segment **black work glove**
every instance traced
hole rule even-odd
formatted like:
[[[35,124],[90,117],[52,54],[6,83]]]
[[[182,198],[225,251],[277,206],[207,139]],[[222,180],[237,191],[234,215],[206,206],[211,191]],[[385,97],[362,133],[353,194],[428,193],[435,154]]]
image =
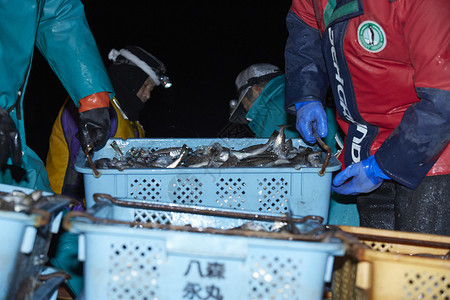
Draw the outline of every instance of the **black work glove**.
[[[0,107],[0,167],[3,168],[7,164],[8,157],[12,157],[12,162],[16,165],[20,165],[22,158],[22,150],[20,136],[15,124],[13,120],[7,111]]]
[[[77,137],[80,141],[83,151],[87,150],[91,155],[93,151],[96,151],[104,147],[109,137],[110,129],[110,123],[109,108],[106,107],[102,108],[97,108],[85,111],[80,113],[79,128],[77,135]]]

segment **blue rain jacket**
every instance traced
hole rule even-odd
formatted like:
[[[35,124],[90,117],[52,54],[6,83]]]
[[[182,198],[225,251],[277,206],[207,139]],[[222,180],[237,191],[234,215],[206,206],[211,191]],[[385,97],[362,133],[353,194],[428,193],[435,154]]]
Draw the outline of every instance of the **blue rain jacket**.
[[[22,167],[28,173],[20,179],[13,179],[9,171],[0,173],[0,182],[35,189],[50,191],[50,187],[44,164],[34,152],[26,146],[25,131],[22,107],[24,93],[30,71],[35,45],[48,62],[77,106],[80,99],[95,93],[107,91],[112,94],[113,90],[96,44],[86,20],[82,3],[78,0],[14,0],[14,1],[0,1],[0,105],[5,109],[13,108],[10,113],[19,131],[23,150],[23,158]]]
[[[274,130],[279,130],[279,125],[291,125],[291,127],[285,129],[285,134],[286,138],[298,138],[299,134],[295,127],[295,119],[285,111],[285,75],[280,75],[269,82],[265,87],[253,104],[247,113],[246,118],[251,120],[248,125],[258,138],[269,138]]]

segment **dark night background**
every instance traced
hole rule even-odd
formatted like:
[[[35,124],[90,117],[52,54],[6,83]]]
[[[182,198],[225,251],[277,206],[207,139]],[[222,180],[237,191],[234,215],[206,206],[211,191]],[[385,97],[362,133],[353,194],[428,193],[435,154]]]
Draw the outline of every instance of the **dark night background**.
[[[228,104],[229,100],[236,97],[234,81],[238,73],[253,63],[266,62],[274,64],[284,69],[284,47],[287,36],[285,18],[290,6],[291,0],[270,0],[214,1],[154,1],[131,0],[126,2],[85,0],[84,4],[86,16],[106,66],[110,65],[106,56],[112,48],[120,49],[128,45],[138,45],[151,53],[164,62],[173,84],[171,89],[155,88],[140,118],[148,137],[215,137],[227,124],[229,111]],[[40,53],[36,50],[24,102],[25,121],[27,133],[27,143],[45,161],[51,128],[61,106],[68,95]]]

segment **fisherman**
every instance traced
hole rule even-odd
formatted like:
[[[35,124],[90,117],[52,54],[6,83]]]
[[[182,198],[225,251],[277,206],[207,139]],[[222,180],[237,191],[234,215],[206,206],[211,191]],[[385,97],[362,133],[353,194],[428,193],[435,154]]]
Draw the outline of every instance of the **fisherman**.
[[[273,131],[278,129],[280,125],[292,125],[284,129],[286,138],[299,138],[300,136],[295,127],[295,117],[289,114],[285,109],[285,83],[286,77],[276,65],[265,63],[251,65],[240,73],[237,77],[235,81],[238,96],[238,100],[232,100],[231,105],[233,107],[230,116],[230,122],[241,124],[247,124],[257,137],[269,138]],[[357,225],[358,214],[356,210],[356,205],[349,200],[344,204],[331,197],[329,220],[330,224],[334,224]],[[332,149],[333,154],[336,154],[339,148],[336,142],[337,129],[338,127],[333,109],[334,105],[326,106],[326,112],[330,134],[324,138],[324,142]]]
[[[229,103],[233,106],[230,116],[230,122],[243,124],[247,124],[254,133],[256,138],[269,138],[274,131],[278,131],[280,125],[293,125],[285,129],[285,136],[288,138],[295,138],[300,136],[295,129],[295,118],[286,113],[284,106],[284,98],[285,76],[277,66],[266,63],[258,63],[250,66],[239,73],[235,81],[238,97],[237,101]]]
[[[120,50],[112,49],[107,57],[113,62],[108,68],[108,74],[111,80],[116,96],[110,100],[109,116],[111,120],[111,128],[107,137],[127,139],[128,138],[145,138],[145,130],[139,122],[140,113],[151,96],[152,90],[157,86],[170,87],[171,83],[169,78],[165,75],[166,67],[161,61],[151,54],[138,46],[129,46]],[[77,130],[78,116],[74,113],[76,108],[71,101],[66,100],[53,125],[46,165],[52,190],[58,193],[75,197],[81,199],[85,196],[82,181],[82,175],[74,170],[75,161],[80,147],[77,137]]]
[[[342,161],[344,169],[334,179],[332,188],[335,192],[346,195],[357,195],[357,202],[362,226],[405,231],[450,235],[450,201],[450,149],[448,145],[450,138],[450,51],[449,39],[450,27],[448,20],[449,0],[411,1],[406,5],[402,0],[385,1],[369,0],[327,2],[315,0],[294,0],[286,19],[289,35],[285,50],[286,72],[286,109],[297,116],[297,128],[306,141],[316,142],[311,129],[316,129],[321,137],[327,136],[327,122],[322,103],[327,89],[330,83],[339,114],[338,121],[346,136]]]
[[[80,117],[77,125],[80,129],[81,147],[92,150],[102,148],[106,143],[110,122],[108,114],[109,100],[113,95],[113,89],[85,17],[83,7],[79,0],[68,1],[56,0],[54,1],[9,1],[5,4],[0,5],[0,30],[1,34],[0,49],[1,54],[0,67],[0,164],[1,170],[0,179],[2,183],[51,192],[49,181],[43,162],[26,144],[24,120],[22,107],[25,88],[30,70],[35,45],[49,63],[70,95],[76,109],[75,113]]]
[[[120,50],[112,49],[107,57],[113,62],[108,68],[108,74],[111,80],[116,96],[110,100],[109,117],[111,121],[111,128],[107,136],[124,139],[131,138],[145,138],[145,130],[139,122],[140,113],[151,96],[152,91],[156,86],[171,87],[171,80],[165,75],[166,67],[161,61],[151,54],[138,46],[129,46]],[[46,165],[52,190],[57,193],[83,199],[84,195],[83,176],[74,169],[75,162],[80,148],[77,131],[78,117],[76,113],[76,108],[71,101],[66,100],[53,125]],[[65,270],[73,277],[66,283],[74,294],[78,295],[82,288],[82,273],[77,258],[77,236],[65,232],[60,237],[55,257],[50,260],[54,266]]]

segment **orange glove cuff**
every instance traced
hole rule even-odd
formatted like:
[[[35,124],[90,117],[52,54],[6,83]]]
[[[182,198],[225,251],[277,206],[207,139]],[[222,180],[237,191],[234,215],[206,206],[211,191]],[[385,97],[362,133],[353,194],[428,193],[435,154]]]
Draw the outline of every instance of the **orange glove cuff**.
[[[79,106],[78,110],[80,113],[89,110],[97,108],[109,107],[109,93],[107,92],[98,92],[100,93],[95,93],[83,98],[79,100]]]

